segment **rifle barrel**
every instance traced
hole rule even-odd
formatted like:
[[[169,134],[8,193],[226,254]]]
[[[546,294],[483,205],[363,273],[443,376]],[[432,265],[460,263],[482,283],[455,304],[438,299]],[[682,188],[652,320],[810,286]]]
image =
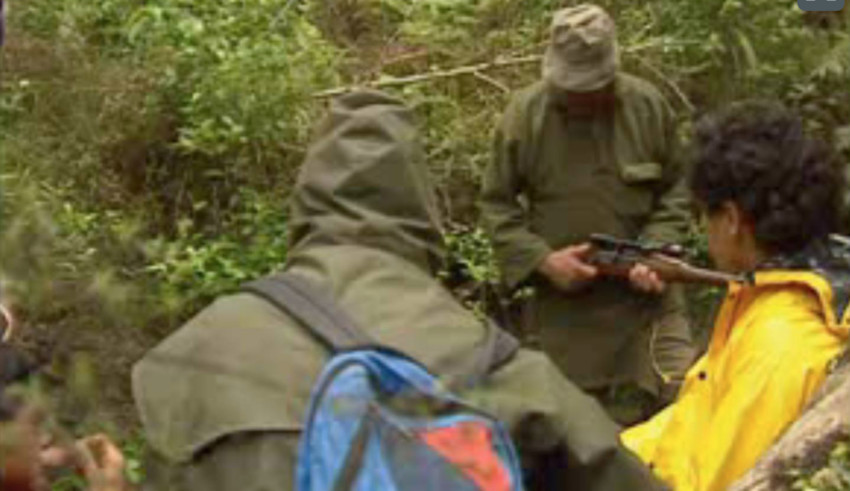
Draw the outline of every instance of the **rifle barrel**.
[[[743,276],[697,267],[679,259],[660,254],[653,254],[645,260],[638,260],[635,262],[644,264],[661,276],[662,280],[673,282],[703,284],[707,284],[715,286],[725,286],[731,282],[739,283],[745,281]]]
[[[598,268],[603,275],[627,277],[632,268],[637,264],[643,264],[656,272],[663,281],[673,283],[706,284],[714,286],[725,286],[731,282],[739,283],[746,281],[743,276],[726,273],[694,266],[676,257],[657,252],[647,254],[631,253],[621,253],[602,250],[597,250],[589,257],[589,263]]]

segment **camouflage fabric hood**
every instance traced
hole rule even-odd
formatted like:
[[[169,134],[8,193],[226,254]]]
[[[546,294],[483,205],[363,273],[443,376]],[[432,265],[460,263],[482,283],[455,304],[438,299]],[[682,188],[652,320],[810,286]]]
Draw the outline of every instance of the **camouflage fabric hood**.
[[[341,97],[333,102],[329,114],[321,126],[309,151],[293,192],[291,225],[291,248],[293,256],[314,245],[359,245],[376,248],[397,254],[427,270],[433,271],[442,263],[445,253],[438,210],[433,188],[423,161],[424,155],[413,120],[413,113],[400,101],[377,91],[359,91]]]

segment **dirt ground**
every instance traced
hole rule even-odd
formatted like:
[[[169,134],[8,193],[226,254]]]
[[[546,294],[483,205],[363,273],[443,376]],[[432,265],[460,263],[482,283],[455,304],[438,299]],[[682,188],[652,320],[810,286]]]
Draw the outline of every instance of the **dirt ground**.
[[[39,362],[45,375],[46,386],[59,421],[70,430],[80,433],[95,431],[106,431],[121,439],[130,438],[138,434],[141,426],[132,401],[130,377],[132,365],[159,340],[160,336],[151,331],[129,324],[103,327],[102,321],[90,319],[97,329],[85,327],[86,318],[74,318],[72,323],[23,323],[15,343],[21,346]]]

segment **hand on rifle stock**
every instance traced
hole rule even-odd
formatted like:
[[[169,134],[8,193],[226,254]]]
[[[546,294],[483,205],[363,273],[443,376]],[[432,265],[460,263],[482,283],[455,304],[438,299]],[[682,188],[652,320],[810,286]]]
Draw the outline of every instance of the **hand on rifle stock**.
[[[551,281],[555,286],[565,291],[574,291],[581,288],[597,277],[598,269],[586,262],[591,250],[591,244],[580,244],[582,245],[570,246],[550,253],[539,266],[538,271]]]
[[[662,294],[666,289],[666,283],[661,279],[660,274],[647,265],[642,263],[637,263],[629,270],[629,280],[631,284],[635,289],[648,293]]]

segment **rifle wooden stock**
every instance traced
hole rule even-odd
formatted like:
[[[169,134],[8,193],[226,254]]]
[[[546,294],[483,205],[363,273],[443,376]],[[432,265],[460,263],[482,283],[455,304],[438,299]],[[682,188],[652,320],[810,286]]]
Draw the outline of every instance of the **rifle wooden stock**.
[[[589,264],[597,268],[602,275],[628,277],[630,271],[636,264],[643,264],[655,272],[662,281],[669,283],[703,284],[715,286],[725,286],[730,282],[743,282],[744,278],[740,276],[697,267],[689,264],[683,260],[659,253],[642,254],[594,249],[588,259]]]

